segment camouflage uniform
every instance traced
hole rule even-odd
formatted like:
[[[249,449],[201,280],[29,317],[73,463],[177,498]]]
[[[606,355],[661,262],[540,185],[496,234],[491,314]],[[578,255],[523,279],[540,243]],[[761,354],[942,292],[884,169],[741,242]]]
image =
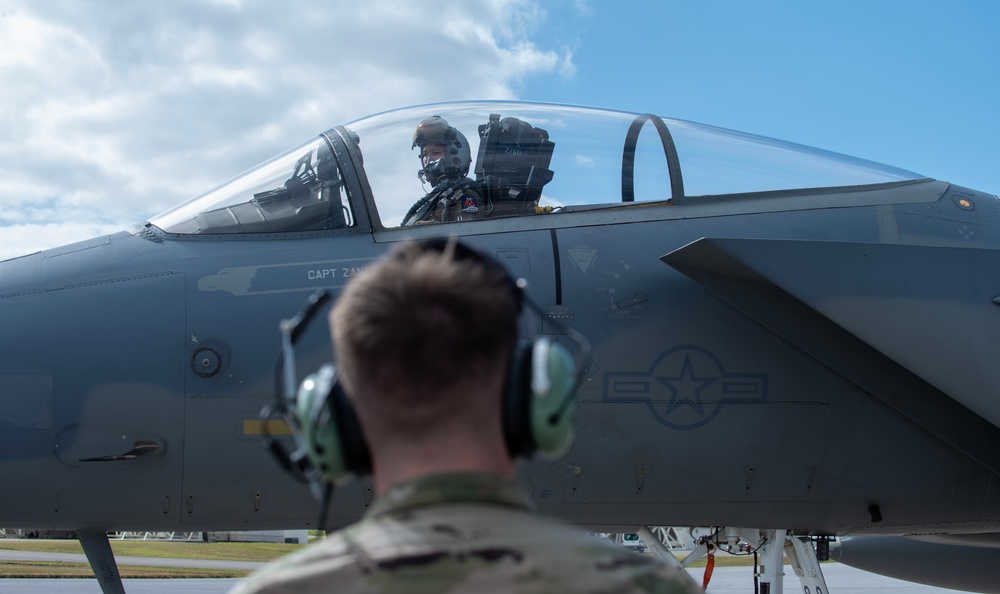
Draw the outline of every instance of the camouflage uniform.
[[[360,522],[331,535],[326,539],[269,565],[236,586],[230,594],[352,592],[363,594],[489,592],[518,593],[580,592],[629,593],[704,593],[683,569],[669,567],[650,557],[634,553],[571,526],[532,514],[529,501],[515,482],[479,472],[433,475],[397,485],[377,501]]]

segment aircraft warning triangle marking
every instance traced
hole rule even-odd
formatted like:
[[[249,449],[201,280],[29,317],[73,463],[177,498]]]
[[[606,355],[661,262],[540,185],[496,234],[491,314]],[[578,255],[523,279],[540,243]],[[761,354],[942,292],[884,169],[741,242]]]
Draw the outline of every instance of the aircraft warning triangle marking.
[[[586,273],[596,257],[597,249],[591,248],[568,248],[567,251],[572,260],[581,271],[581,272]]]

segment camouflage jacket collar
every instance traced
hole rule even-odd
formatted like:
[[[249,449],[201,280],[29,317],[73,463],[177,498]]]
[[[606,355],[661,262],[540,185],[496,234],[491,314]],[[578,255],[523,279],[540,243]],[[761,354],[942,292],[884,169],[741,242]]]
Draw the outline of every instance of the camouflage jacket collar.
[[[522,486],[512,480],[487,473],[457,472],[430,475],[398,484],[391,488],[375,502],[365,515],[366,518],[394,513],[411,508],[430,505],[461,503],[474,503],[498,505],[519,508],[530,512],[533,507]]]

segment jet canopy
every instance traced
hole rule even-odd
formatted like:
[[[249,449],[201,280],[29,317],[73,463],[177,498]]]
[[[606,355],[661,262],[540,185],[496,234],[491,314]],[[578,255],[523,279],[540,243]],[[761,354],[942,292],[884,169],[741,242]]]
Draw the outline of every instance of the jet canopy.
[[[691,122],[648,115],[580,107],[512,102],[460,102],[418,106],[381,113],[335,128],[252,169],[209,192],[157,216],[149,221],[169,234],[271,233],[312,231],[353,227],[359,218],[367,218],[374,228],[399,227],[411,206],[432,189],[418,177],[420,151],[412,148],[415,126],[429,116],[441,116],[468,139],[474,163],[470,173],[484,197],[484,218],[534,215],[538,212],[569,212],[587,208],[646,203],[678,204],[701,197],[890,183],[924,178],[916,173],[818,149]]]

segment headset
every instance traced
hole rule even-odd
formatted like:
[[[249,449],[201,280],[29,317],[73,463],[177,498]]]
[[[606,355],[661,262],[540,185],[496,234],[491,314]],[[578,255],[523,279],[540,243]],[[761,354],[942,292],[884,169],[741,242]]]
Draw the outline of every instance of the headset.
[[[534,453],[550,459],[562,455],[572,444],[576,404],[575,393],[583,379],[583,371],[589,359],[589,343],[578,331],[551,318],[523,292],[526,285],[523,279],[516,280],[495,260],[451,238],[418,241],[420,250],[440,252],[451,249],[456,261],[470,261],[501,272],[517,304],[519,317],[528,309],[575,343],[578,354],[575,358],[566,346],[547,337],[519,338],[509,360],[501,411],[504,436],[510,457],[531,457]],[[298,450],[290,454],[269,434],[265,434],[265,443],[285,469],[308,481],[317,497],[326,503],[334,484],[341,484],[353,476],[363,476],[371,473],[371,459],[362,428],[350,400],[341,383],[335,362],[308,376],[295,391],[294,344],[310,321],[330,299],[330,293],[320,291],[310,297],[302,311],[295,317],[281,322],[282,350],[278,371],[283,367],[284,400],[278,387],[278,400],[261,411],[263,426],[277,413],[284,417],[293,430]],[[276,384],[280,385],[282,376],[276,371]],[[319,488],[326,484],[326,493]]]

